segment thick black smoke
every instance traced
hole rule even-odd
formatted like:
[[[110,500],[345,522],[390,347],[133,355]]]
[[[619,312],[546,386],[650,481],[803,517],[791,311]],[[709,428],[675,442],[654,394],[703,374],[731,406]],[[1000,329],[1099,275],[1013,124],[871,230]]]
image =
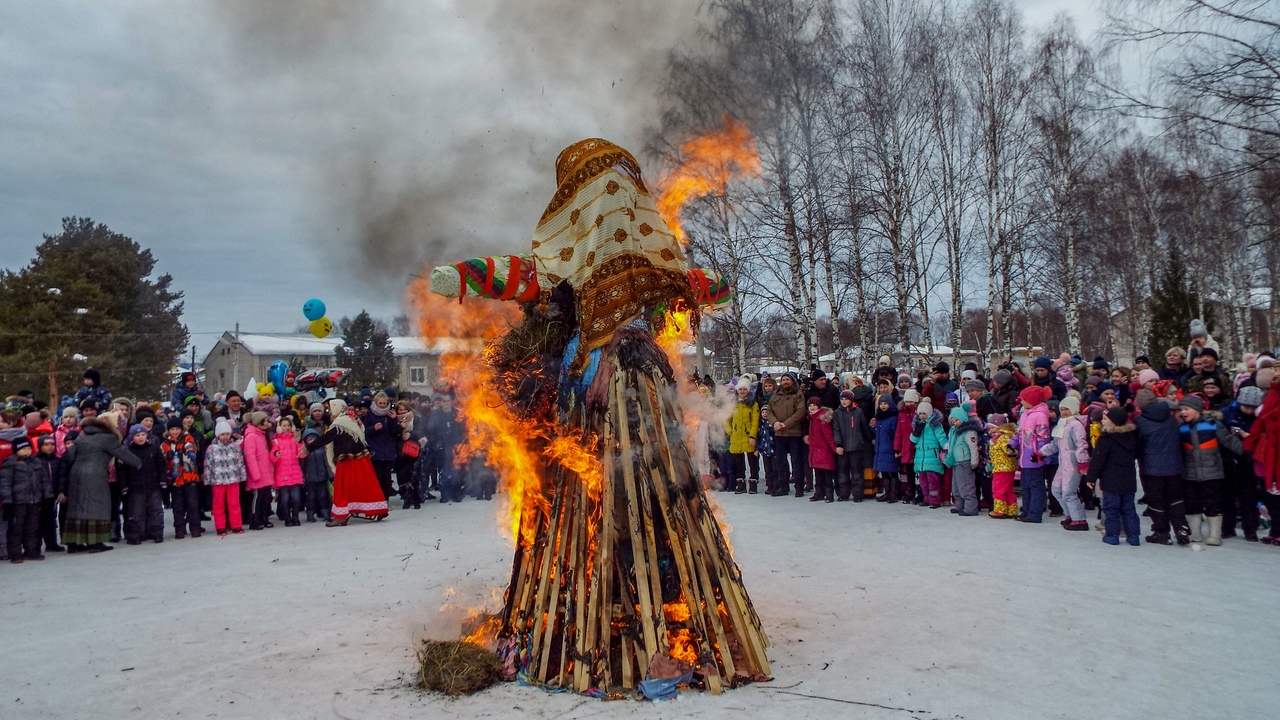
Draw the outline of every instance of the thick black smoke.
[[[305,0],[210,0],[243,83],[261,83],[279,93],[280,113],[295,120],[307,160],[298,166],[299,184],[310,195],[316,238],[345,268],[358,269],[381,290],[399,294],[405,278],[425,265],[489,253],[525,251],[532,228],[554,189],[553,162],[560,149],[581,137],[602,136],[638,151],[646,129],[658,122],[659,93],[669,52],[696,35],[698,0],[664,0],[646,3],[514,0],[461,0],[429,6],[385,1]]]

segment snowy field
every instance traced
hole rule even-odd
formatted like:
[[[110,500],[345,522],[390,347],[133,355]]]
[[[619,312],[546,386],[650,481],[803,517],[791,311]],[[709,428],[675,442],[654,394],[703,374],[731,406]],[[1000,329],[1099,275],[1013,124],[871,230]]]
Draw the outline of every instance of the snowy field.
[[[448,624],[438,611],[447,587],[457,587],[459,603],[476,604],[508,579],[510,551],[495,529],[496,503],[431,504],[418,511],[395,510],[384,523],[325,529],[320,523],[230,536],[149,543],[95,556],[52,556],[48,562],[0,567],[0,718],[669,718],[1048,718],[1273,717],[1280,698],[1279,550],[1229,539],[1223,548],[1106,547],[1097,533],[1066,533],[1052,520],[1038,527],[900,505],[811,504],[803,499],[721,495],[749,591],[771,639],[774,680],[717,696],[690,693],[671,703],[606,702],[508,685],[452,702],[413,689],[415,643]]]

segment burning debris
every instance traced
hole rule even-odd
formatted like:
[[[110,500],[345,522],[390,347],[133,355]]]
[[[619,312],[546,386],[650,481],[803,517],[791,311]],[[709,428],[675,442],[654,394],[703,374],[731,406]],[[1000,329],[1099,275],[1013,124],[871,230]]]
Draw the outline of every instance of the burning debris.
[[[482,363],[462,353],[442,359],[442,374],[456,384],[469,435],[459,461],[480,452],[503,479],[515,552],[510,582],[497,617],[474,616],[468,640],[493,638],[509,669],[528,683],[605,695],[646,687],[662,695],[684,682],[717,692],[768,675],[767,640],[687,448],[675,376],[662,345],[695,326],[699,307],[727,300],[727,286],[718,275],[687,271],[681,246],[645,186],[634,157],[613,144],[595,138],[572,145],[557,160],[558,190],[538,225],[530,255],[477,259],[439,268],[411,290],[425,335],[491,338]],[[521,301],[519,313],[505,310],[514,304],[460,304],[464,294]]]

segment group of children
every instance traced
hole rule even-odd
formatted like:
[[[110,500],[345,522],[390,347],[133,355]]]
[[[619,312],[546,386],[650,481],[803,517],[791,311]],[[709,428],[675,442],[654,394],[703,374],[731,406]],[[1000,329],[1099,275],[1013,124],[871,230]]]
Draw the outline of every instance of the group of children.
[[[1248,357],[1248,365],[1230,377],[1208,361],[1183,369],[1175,364],[1180,348],[1169,351],[1169,364],[1157,371],[1143,357],[1138,368],[1113,368],[1101,357],[1090,364],[1065,356],[1036,358],[1030,376],[1010,362],[987,382],[972,365],[954,382],[945,361],[917,379],[895,371],[884,357],[870,384],[848,373],[838,388],[815,366],[806,384],[792,371],[777,378],[746,375],[730,383],[737,400],[724,423],[725,440],[709,449],[720,471],[719,488],[755,494],[762,469],[769,496],[808,496],[812,502],[860,502],[865,498],[937,508],[950,504],[953,514],[976,517],[985,508],[989,517],[1041,524],[1046,512],[1069,531],[1088,531],[1087,511],[1099,509],[1104,542],[1140,544],[1139,501],[1146,504],[1152,527],[1148,543],[1221,545],[1223,537],[1233,537],[1239,519],[1245,540],[1257,541],[1264,507],[1273,521],[1264,543],[1280,545],[1280,491],[1249,439],[1259,415],[1268,415],[1272,427],[1280,423],[1280,393],[1267,394],[1276,360],[1267,353]],[[1138,501],[1139,477],[1144,498]]]

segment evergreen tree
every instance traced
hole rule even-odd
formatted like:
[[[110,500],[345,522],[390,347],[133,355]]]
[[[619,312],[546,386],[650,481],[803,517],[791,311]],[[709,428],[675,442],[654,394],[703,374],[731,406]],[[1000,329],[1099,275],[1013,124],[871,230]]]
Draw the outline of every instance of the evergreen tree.
[[[171,290],[172,278],[166,274],[150,280],[156,261],[149,250],[142,249],[135,241],[85,217],[63,218],[61,234],[45,236],[29,266],[0,274],[0,380],[9,389],[28,388],[40,395],[71,395],[82,385],[83,370],[91,366],[100,370],[105,384],[117,397],[168,397],[173,368],[190,341],[188,331],[182,323],[182,293]]]
[[[1148,339],[1149,354],[1162,356],[1171,347],[1186,347],[1189,343],[1189,328],[1191,320],[1197,317],[1200,300],[1185,277],[1185,267],[1175,243],[1171,243],[1168,263],[1159,288],[1150,300],[1151,324]],[[1204,321],[1212,332],[1212,320],[1210,311],[1206,305]],[[1159,366],[1158,360],[1152,360]]]
[[[349,387],[359,387],[382,388],[396,383],[399,372],[399,364],[395,357],[389,334],[385,328],[371,318],[367,311],[363,311],[352,320],[342,319],[339,324],[343,339],[342,344],[337,347],[335,352],[338,365],[352,370],[344,383]]]

